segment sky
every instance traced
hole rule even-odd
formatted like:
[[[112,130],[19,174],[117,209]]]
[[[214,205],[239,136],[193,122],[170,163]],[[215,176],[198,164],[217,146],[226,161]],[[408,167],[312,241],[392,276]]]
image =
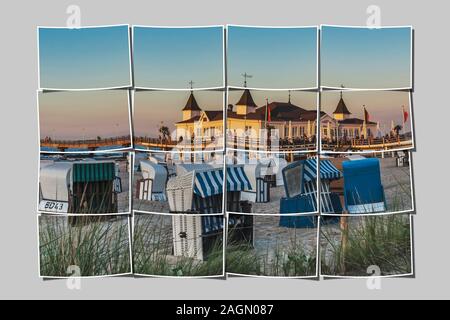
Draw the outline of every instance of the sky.
[[[134,116],[133,121],[135,136],[146,136],[155,138],[160,135],[158,131],[162,121],[164,126],[167,126],[172,133],[175,129],[175,123],[182,120],[182,110],[185,106],[191,91],[136,91],[134,101]],[[203,110],[223,110],[224,96],[222,91],[195,91],[194,95],[199,106]]]
[[[329,27],[323,26],[322,30],[321,53],[321,85],[328,87],[339,87],[343,85],[348,88],[380,89],[391,88],[411,88],[410,78],[411,68],[411,28],[407,27],[401,28],[391,28],[373,29],[361,28]]]
[[[177,89],[190,88],[189,83],[192,79],[194,88],[202,88],[223,87],[224,50],[223,27],[179,28],[134,27],[133,36],[133,56],[135,85],[139,87],[154,88]]]
[[[40,132],[41,138],[50,137],[54,140],[57,139],[78,140],[87,139],[96,139],[98,135],[102,138],[130,135],[129,118],[128,95],[128,90],[109,90],[107,91],[83,91],[61,92],[53,92],[39,93],[39,110]]]
[[[364,104],[369,114],[370,121],[376,122],[380,122],[380,127],[384,135],[391,130],[391,122],[393,119],[395,124],[403,125],[402,104],[409,115],[405,127],[405,132],[411,131],[411,113],[409,99],[410,92],[396,91],[354,91],[343,93],[343,98],[347,107],[352,114],[351,117],[356,117],[364,120],[363,111]],[[339,91],[326,91],[322,93],[322,106],[321,110],[332,116],[341,96]]]
[[[279,89],[302,88],[311,88],[317,86],[317,28],[266,28],[238,27],[228,26],[228,33],[227,63],[228,71],[228,85],[242,87],[244,83],[242,74],[246,73],[253,76],[246,85],[251,88]]]
[[[131,82],[130,78],[129,35],[129,26],[115,26],[113,27],[103,27],[72,29],[62,28],[39,28],[39,52],[40,74],[40,88],[68,89],[80,89],[122,87],[129,86]]]

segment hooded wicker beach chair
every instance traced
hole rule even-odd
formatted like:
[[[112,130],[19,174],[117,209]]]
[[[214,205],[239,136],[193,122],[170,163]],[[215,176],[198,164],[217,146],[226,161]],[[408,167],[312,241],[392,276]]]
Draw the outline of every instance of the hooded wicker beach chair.
[[[137,181],[137,188],[136,193],[139,199],[154,201],[168,201],[165,193],[166,185],[168,174],[166,169],[164,166],[149,160],[141,160],[140,163],[142,178]]]
[[[117,194],[122,191],[121,179],[118,176],[118,168],[113,161],[65,161],[57,162],[45,166],[40,169],[40,179],[39,184],[40,188],[39,211],[58,213],[114,213],[118,211]]]
[[[381,182],[380,163],[379,159],[375,158],[368,158],[355,161],[345,161],[342,163],[344,176],[344,195],[345,207],[348,212],[352,214],[375,213],[384,212],[386,209],[386,204],[384,190],[383,186]]]
[[[222,237],[224,226],[223,206],[224,178],[223,168],[208,168],[204,169],[193,170],[169,179],[166,191],[171,212],[176,214],[172,217],[173,226],[174,254],[177,256],[185,256],[201,260],[206,259],[209,251],[217,240]],[[244,172],[242,167],[231,167],[227,169],[226,182],[227,194],[240,193],[242,190],[250,188],[250,184]]]
[[[280,204],[280,214],[309,213],[317,212],[317,158],[311,158],[309,159],[295,162],[285,167],[283,173],[285,190],[287,197],[281,199]],[[329,160],[321,160],[319,169],[320,175],[320,193],[321,213],[342,213],[342,208],[338,194],[330,192],[330,181],[342,178],[341,172],[337,168],[333,166]],[[310,217],[295,217],[282,215],[280,218],[280,226],[300,228],[307,227],[316,227],[317,220]],[[335,218],[326,219],[328,223],[336,222]]]

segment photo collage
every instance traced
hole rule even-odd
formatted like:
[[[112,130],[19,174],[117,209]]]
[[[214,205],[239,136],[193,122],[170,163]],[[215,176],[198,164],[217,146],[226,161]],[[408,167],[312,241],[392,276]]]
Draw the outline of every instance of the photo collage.
[[[413,218],[415,211],[412,153],[415,149],[413,106],[413,28],[409,26],[375,28],[342,26],[263,27],[238,25],[181,27],[161,27],[129,25],[113,25],[76,28],[38,27],[39,85],[37,92],[40,151],[37,209],[39,249],[39,276],[44,278],[95,277],[117,276],[227,279],[236,277],[297,278],[309,279],[371,277],[375,269],[379,277],[414,277]]]

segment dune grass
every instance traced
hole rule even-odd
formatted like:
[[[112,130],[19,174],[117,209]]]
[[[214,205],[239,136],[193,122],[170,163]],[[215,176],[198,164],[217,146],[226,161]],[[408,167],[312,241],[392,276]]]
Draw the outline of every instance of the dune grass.
[[[212,240],[213,242],[205,260],[200,260],[189,257],[173,255],[173,248],[172,221],[171,216],[144,214],[137,214],[135,217],[133,249],[133,263],[135,273],[145,275],[176,276],[190,276],[188,277],[222,275],[223,271],[223,246],[222,235],[220,234]]]
[[[70,266],[77,266],[80,270],[80,276],[98,276],[120,274],[131,272],[129,243],[129,229],[128,218],[120,217],[77,217],[77,224],[69,224],[69,217],[55,216],[40,216],[39,221],[40,259],[40,268],[41,276],[56,277],[64,277],[72,275],[67,271]]]
[[[302,239],[298,237],[296,231],[300,230],[291,229],[288,241],[279,239],[270,242],[262,248],[255,248],[249,243],[233,240],[229,240],[226,250],[226,271],[232,273],[261,276],[286,277],[295,277],[312,276],[316,275],[316,249],[307,249],[303,243]],[[234,229],[229,229],[229,239],[235,238],[233,235]]]
[[[374,265],[379,267],[381,271],[381,275],[388,275],[405,274],[411,272],[411,252],[409,215],[392,215],[390,216],[382,216],[350,217],[349,222],[348,230],[340,230],[336,227],[333,228],[329,227],[321,229],[322,244],[321,257],[321,264],[322,274],[348,276],[368,276],[367,267]],[[347,236],[347,241],[342,242],[342,235]]]

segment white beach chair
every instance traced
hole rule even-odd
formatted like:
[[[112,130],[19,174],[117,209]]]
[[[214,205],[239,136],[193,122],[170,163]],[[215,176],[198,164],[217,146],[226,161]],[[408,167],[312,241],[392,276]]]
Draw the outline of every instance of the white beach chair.
[[[140,163],[142,178],[137,181],[137,192],[139,199],[145,200],[156,201],[168,201],[165,192],[168,172],[165,167],[150,160],[142,160]]]

